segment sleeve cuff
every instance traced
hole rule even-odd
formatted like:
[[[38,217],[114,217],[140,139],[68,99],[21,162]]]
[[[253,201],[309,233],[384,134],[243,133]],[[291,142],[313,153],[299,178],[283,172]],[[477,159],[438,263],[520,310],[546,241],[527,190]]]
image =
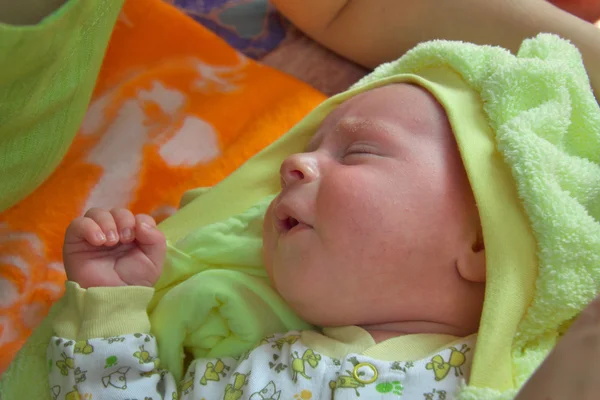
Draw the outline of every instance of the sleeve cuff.
[[[102,287],[83,289],[75,282],[67,281],[66,290],[62,308],[53,323],[53,329],[57,336],[78,340],[85,340],[93,338],[102,338],[135,333],[150,333],[150,324],[147,309],[149,303],[154,293],[154,289],[140,286],[112,287]]]

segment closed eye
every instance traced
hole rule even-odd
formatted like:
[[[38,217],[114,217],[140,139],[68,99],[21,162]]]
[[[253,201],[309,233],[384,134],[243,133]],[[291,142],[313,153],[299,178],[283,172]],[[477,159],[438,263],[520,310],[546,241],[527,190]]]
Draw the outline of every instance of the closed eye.
[[[379,155],[378,150],[374,146],[370,145],[362,144],[357,145],[353,145],[348,148],[345,152],[344,157],[353,157],[368,156]]]

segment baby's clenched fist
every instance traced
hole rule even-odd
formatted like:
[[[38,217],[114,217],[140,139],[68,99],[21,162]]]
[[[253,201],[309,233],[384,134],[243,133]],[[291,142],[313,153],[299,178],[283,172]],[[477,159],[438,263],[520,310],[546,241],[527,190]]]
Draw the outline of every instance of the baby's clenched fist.
[[[93,207],[82,217],[76,218],[69,226],[66,232],[63,249],[63,258],[68,279],[77,283],[83,288],[117,286],[154,286],[161,274],[166,252],[166,243],[164,235],[156,227],[156,223],[152,217],[142,214],[134,215],[127,209],[114,209],[110,211]]]

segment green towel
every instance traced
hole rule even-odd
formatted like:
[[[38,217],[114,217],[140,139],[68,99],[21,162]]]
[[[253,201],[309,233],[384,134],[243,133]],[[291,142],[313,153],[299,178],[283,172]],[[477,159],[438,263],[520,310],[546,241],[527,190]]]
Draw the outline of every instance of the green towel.
[[[35,190],[54,170],[62,159],[71,143],[83,118],[89,102],[113,26],[124,0],[70,0],[55,12],[36,25],[26,26],[17,26],[0,23],[0,122],[0,212],[14,205]],[[9,16],[4,15],[0,20],[7,20]],[[21,3],[18,7],[28,7]]]

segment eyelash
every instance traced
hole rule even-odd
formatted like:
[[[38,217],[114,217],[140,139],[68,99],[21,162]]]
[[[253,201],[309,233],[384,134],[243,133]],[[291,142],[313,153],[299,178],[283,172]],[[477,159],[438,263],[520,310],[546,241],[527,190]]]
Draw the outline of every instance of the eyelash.
[[[354,155],[374,155],[375,153],[372,148],[369,147],[371,146],[354,146],[350,148],[345,152],[345,156]]]

